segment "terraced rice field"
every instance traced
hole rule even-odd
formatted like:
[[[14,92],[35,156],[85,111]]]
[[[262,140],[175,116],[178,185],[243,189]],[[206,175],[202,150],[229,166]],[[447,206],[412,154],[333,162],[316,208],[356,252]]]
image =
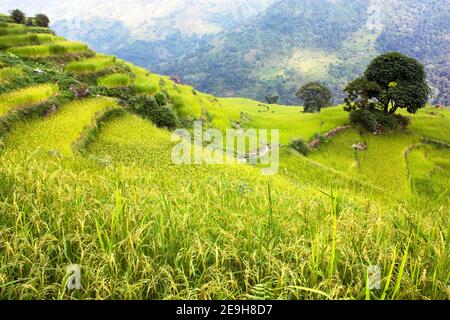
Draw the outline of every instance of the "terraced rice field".
[[[14,91],[6,94],[0,95],[0,116],[4,115],[9,112],[15,109],[24,108],[41,103],[46,101],[53,96],[58,93],[58,86],[53,84],[45,84]]]
[[[113,65],[116,61],[116,57],[106,56],[95,56],[97,57],[82,60],[80,61],[73,61],[66,65],[65,70],[68,72],[81,73],[98,72],[103,70]]]
[[[16,47],[45,44],[52,43],[63,40],[63,38],[54,36],[50,34],[23,34],[21,35],[12,35],[0,36],[0,48],[5,49],[5,48]]]
[[[292,139],[303,138],[307,140],[347,123],[348,114],[341,107],[329,108],[318,114],[303,114],[303,108],[271,105],[240,98],[217,98],[129,64],[132,74],[110,71],[115,58],[102,56],[69,62],[62,67],[60,58],[73,50],[50,50],[51,44],[20,47],[16,46],[7,50],[24,57],[42,57],[38,60],[16,58],[0,60],[0,86],[16,76],[26,76],[22,68],[35,69],[36,63],[44,69],[38,81],[52,81],[12,90],[0,95],[0,120],[14,110],[42,103],[60,95],[72,100],[40,116],[24,116],[12,123],[0,140],[0,299],[380,299],[448,299],[450,292],[450,208],[449,204],[450,154],[445,144],[450,134],[450,111],[427,108],[412,116],[412,124],[407,131],[381,135],[373,135],[350,129],[321,144],[305,158],[286,146]],[[261,176],[259,165],[174,165],[171,158],[174,145],[171,132],[157,127],[147,119],[131,113],[99,120],[110,108],[120,108],[116,100],[105,97],[74,98],[70,86],[82,83],[86,74],[103,87],[133,87],[138,91],[152,96],[164,91],[179,116],[208,119],[209,125],[224,130],[238,123],[244,128],[280,129],[282,147],[279,173],[274,176]],[[82,271],[82,290],[67,290],[67,265],[78,264]],[[378,266],[381,277],[380,289],[372,290],[368,288],[367,271],[369,266]],[[0,35],[27,35],[27,27],[0,24]],[[74,143],[86,137],[91,138],[82,153],[74,152]],[[364,141],[368,150],[356,152],[351,146]],[[87,46],[74,43],[74,50],[88,50]],[[423,137],[442,141],[429,144]],[[65,70],[68,74],[54,73],[54,69]],[[110,75],[96,75],[107,69]]]
[[[44,151],[67,156],[72,154],[72,145],[82,133],[83,129],[93,121],[95,115],[108,107],[112,107],[117,106],[116,102],[110,99],[102,98],[94,98],[85,100],[72,102],[64,106],[53,116],[17,125],[14,131],[8,135],[4,142],[6,146],[10,145],[15,147],[17,150],[34,152],[39,149]]]
[[[88,50],[88,46],[83,43],[72,41],[60,41],[50,44],[29,46],[15,47],[8,50],[9,52],[22,57],[37,58],[47,57],[54,56],[62,55],[70,53],[84,52]]]
[[[129,75],[128,74],[124,74],[118,73],[119,74],[114,74],[108,75],[98,78],[98,85],[107,87],[111,88],[124,87],[131,85],[131,79]]]

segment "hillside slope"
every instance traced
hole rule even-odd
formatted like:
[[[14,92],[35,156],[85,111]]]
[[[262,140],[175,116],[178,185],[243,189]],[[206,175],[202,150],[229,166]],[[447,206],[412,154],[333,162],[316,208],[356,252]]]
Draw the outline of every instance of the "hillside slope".
[[[42,1],[28,0],[22,0],[19,6],[30,15],[40,12],[46,12],[52,20],[52,28],[62,35],[68,38],[75,38],[88,43],[95,49],[99,51],[120,56],[141,65],[150,65],[155,66],[191,51],[200,45],[208,42],[212,36],[261,12],[271,4],[274,0],[195,0],[191,1],[177,0],[130,0],[126,2],[118,0],[83,0],[79,1],[57,0]],[[0,11],[6,12],[17,7],[17,1],[5,0],[0,3]]]
[[[266,106],[256,101],[240,98],[216,98],[116,58],[96,53],[83,44],[58,38],[36,44],[41,37],[26,37],[31,34],[50,34],[51,30],[0,23],[0,44],[13,43],[0,52],[0,299],[362,299],[448,299],[450,217],[449,202],[450,164],[449,160],[450,110],[427,108],[412,117],[412,125],[408,130],[384,135],[375,135],[349,129],[323,143],[306,158],[286,147],[281,149],[280,170],[276,176],[261,176],[260,165],[175,165],[172,161],[173,140],[169,131],[140,116],[126,98],[143,96],[151,101],[166,97],[166,104],[187,126],[193,119],[202,119],[207,127],[229,128],[238,121],[243,128],[279,128],[283,144],[300,137],[309,139],[347,122],[347,114],[339,107],[326,109],[320,114],[303,114],[301,108],[278,105]],[[69,290],[67,267],[77,264],[82,270],[81,290]],[[370,290],[366,281],[368,266],[380,268],[382,290]],[[360,152],[352,149],[352,144],[363,140],[369,148]]]

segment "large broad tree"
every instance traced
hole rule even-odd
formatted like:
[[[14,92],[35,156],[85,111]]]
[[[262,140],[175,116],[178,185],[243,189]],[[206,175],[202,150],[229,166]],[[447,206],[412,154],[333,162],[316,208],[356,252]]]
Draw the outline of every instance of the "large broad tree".
[[[303,103],[305,108],[304,111],[308,113],[320,112],[322,108],[326,107],[331,105],[331,100],[332,96],[331,92],[328,88],[321,84],[317,82],[310,82],[305,85],[298,90],[296,94],[297,98],[299,98]]]
[[[379,110],[383,112],[387,115],[392,115],[399,109],[405,109],[410,113],[415,113],[426,105],[430,92],[426,79],[426,73],[423,65],[415,59],[397,52],[393,52],[381,55],[373,60],[369,65],[366,70],[363,77],[359,78],[348,84],[345,90],[348,96],[345,99],[347,112],[359,109],[372,110]]]
[[[11,17],[15,23],[21,24],[25,24],[26,19],[26,15],[20,10],[18,9],[14,9],[16,10],[11,11]]]

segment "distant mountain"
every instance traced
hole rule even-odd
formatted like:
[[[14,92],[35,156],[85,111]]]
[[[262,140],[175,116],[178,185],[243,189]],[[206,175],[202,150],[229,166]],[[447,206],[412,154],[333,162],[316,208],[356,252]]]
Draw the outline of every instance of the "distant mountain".
[[[88,42],[95,50],[119,56],[156,72],[181,76],[183,82],[195,85],[198,89],[222,96],[242,96],[262,100],[267,94],[278,93],[283,103],[299,104],[294,95],[298,87],[309,81],[321,81],[332,88],[337,103],[342,98],[344,85],[361,74],[372,58],[381,53],[389,51],[399,51],[417,58],[425,65],[433,92],[433,102],[450,103],[450,0],[205,0],[81,0],[77,1],[59,0],[36,1],[32,0],[1,0],[0,10],[4,11],[19,7],[31,14],[41,11],[47,13],[53,21],[52,27],[63,36]]]
[[[51,26],[57,33],[69,38],[85,41],[89,43],[95,50],[118,55],[141,65],[154,66],[169,61],[194,50],[202,44],[207,43],[211,36],[242,22],[266,9],[275,0],[121,0],[49,0],[45,1],[27,0],[1,0],[0,5],[0,10],[4,12],[18,7],[30,15],[39,12],[45,12],[52,20]]]
[[[294,93],[299,86],[309,81],[322,81],[332,88],[337,98],[342,97],[342,89],[345,83],[361,74],[370,60],[378,54],[388,51],[401,51],[419,59],[426,66],[433,89],[433,100],[450,104],[449,62],[450,58],[450,1],[444,0],[278,0],[263,13],[246,23],[220,35],[197,50],[158,68],[160,72],[180,75],[185,82],[196,85],[199,89],[219,95],[232,96],[244,96],[262,100],[267,94],[279,93],[284,103],[296,103]]]

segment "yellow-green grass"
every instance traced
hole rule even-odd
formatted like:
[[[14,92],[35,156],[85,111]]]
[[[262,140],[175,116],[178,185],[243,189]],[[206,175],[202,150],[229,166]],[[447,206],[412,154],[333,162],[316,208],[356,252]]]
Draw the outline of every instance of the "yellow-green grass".
[[[12,147],[17,150],[34,152],[39,149],[44,151],[66,156],[72,155],[72,143],[77,140],[85,127],[91,124],[95,114],[104,110],[108,107],[112,107],[117,105],[114,100],[105,98],[92,98],[89,99],[72,102],[62,107],[55,115],[48,118],[34,120],[17,125],[11,133],[7,135],[4,142],[7,147]]]
[[[134,85],[135,88],[138,92],[147,94],[152,95],[156,93],[156,92],[160,90],[157,78],[156,80],[151,78],[151,74],[146,70],[142,68],[134,66],[134,65],[127,63],[126,65],[131,69],[135,76]]]
[[[79,73],[83,73],[98,72],[103,70],[111,66],[116,62],[116,58],[112,56],[100,56],[102,55],[92,58],[86,59],[79,61],[74,61],[67,64],[64,70],[68,72]]]
[[[1,298],[44,299],[252,299],[446,299],[448,282],[448,245],[444,236],[448,223],[448,213],[442,205],[432,201],[425,207],[415,207],[408,203],[379,202],[337,189],[331,191],[325,182],[320,189],[282,177],[260,177],[258,169],[248,166],[173,166],[169,160],[173,144],[169,133],[136,116],[127,115],[105,124],[97,140],[90,148],[91,155],[86,157],[42,158],[35,154],[8,151],[15,148],[13,140],[7,143],[7,152],[2,156],[0,182],[3,193],[0,197],[0,245],[4,252],[0,257],[0,294]],[[76,263],[81,266],[83,290],[69,292],[66,288],[66,266]],[[367,290],[366,281],[367,266],[379,265],[381,274],[381,290]],[[17,128],[17,135],[32,128]],[[65,132],[60,138],[69,141]]]
[[[409,130],[414,133],[433,139],[441,140],[450,143],[450,109],[439,109],[431,107],[426,108],[421,110],[415,115],[411,116],[412,120]]]
[[[97,80],[98,85],[107,87],[112,88],[122,87],[126,87],[131,85],[131,78],[128,74],[122,73],[114,73],[116,74],[112,74],[100,77]]]
[[[28,46],[13,48],[8,49],[8,51],[16,55],[23,57],[37,58],[62,55],[66,54],[71,53],[83,52],[88,50],[88,46],[84,43],[72,41],[62,41],[50,44],[33,46]]]
[[[44,84],[14,91],[1,95],[0,96],[0,116],[4,115],[15,109],[24,108],[34,105],[42,103],[46,101],[53,96],[58,93],[58,85],[52,84]]]
[[[25,75],[23,70],[24,69],[19,66],[16,66],[12,67],[0,68],[0,84],[4,84],[8,83],[14,79],[16,79],[24,76]]]
[[[405,133],[395,133],[381,136],[370,134],[365,134],[361,135],[355,131],[349,130],[335,137],[327,143],[323,143],[316,152],[311,153],[310,158],[329,167],[341,172],[346,175],[372,184],[391,193],[392,197],[403,198],[408,194],[409,190],[407,178],[407,169],[405,159],[405,154],[409,147],[420,142],[421,138]],[[358,142],[364,142],[367,146],[367,151],[356,151],[351,147]]]
[[[26,29],[27,32],[30,33],[47,34],[54,34],[54,32],[49,28],[43,27],[31,26],[27,26]]]
[[[65,38],[55,36],[50,34],[21,34],[19,35],[12,35],[0,36],[0,48],[21,47],[21,46],[38,45],[43,44],[52,43],[63,40]]]
[[[412,192],[427,198],[448,198],[450,194],[450,148],[440,148],[430,145],[422,145],[412,150],[408,156],[407,161]]]
[[[25,26],[23,25],[17,24],[8,23],[0,25],[0,36],[7,35],[12,35],[25,34],[27,31]]]
[[[271,105],[244,98],[219,98],[196,91],[191,86],[175,84],[169,77],[156,75],[135,66],[132,71],[149,84],[167,92],[175,101],[177,112],[183,116],[191,116],[197,119],[203,116],[206,109],[212,117],[212,126],[224,130],[231,127],[233,122],[241,122],[241,126],[251,128],[274,129],[280,129],[281,144],[288,144],[294,139],[303,138],[308,140],[317,134],[323,133],[348,122],[348,113],[344,112],[342,107],[329,108],[325,109],[319,114],[304,114],[302,107]],[[177,107],[177,101],[181,101],[180,106]],[[269,109],[264,106],[268,105]]]

